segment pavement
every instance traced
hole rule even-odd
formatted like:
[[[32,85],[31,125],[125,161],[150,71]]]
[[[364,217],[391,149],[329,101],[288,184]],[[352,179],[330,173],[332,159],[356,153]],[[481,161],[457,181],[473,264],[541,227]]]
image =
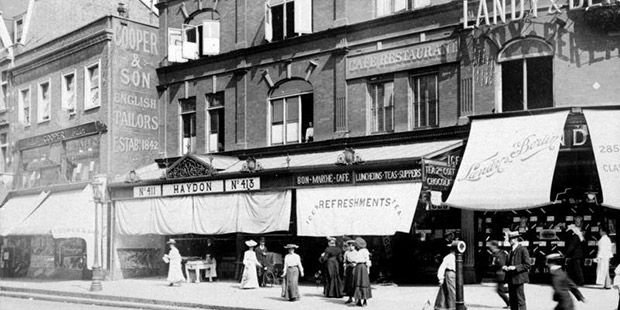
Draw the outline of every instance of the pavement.
[[[0,296],[57,301],[89,305],[97,305],[141,309],[165,309],[174,310],[197,309],[258,309],[289,310],[293,308],[302,310],[358,308],[351,304],[345,305],[345,299],[323,298],[322,288],[315,285],[300,285],[300,292],[302,297],[299,301],[289,302],[280,297],[281,287],[277,286],[247,290],[241,289],[239,283],[222,281],[210,283],[185,283],[180,286],[169,287],[163,278],[149,278],[147,279],[129,279],[103,282],[103,290],[99,292],[89,292],[90,281],[46,281],[27,279],[0,279]],[[425,305],[428,301],[433,304],[438,288],[434,286],[405,286],[372,284],[373,298],[368,301],[367,309],[403,309],[426,310]],[[465,305],[469,309],[502,309],[504,305],[499,297],[495,295],[493,282],[464,286]],[[586,303],[576,303],[576,310],[615,310],[618,300],[618,290],[605,290],[592,287],[584,287],[580,289],[586,299]],[[548,285],[526,284],[525,288],[528,310],[547,310],[555,308],[555,304],[552,300],[552,288]],[[0,309],[4,309],[0,298]]]

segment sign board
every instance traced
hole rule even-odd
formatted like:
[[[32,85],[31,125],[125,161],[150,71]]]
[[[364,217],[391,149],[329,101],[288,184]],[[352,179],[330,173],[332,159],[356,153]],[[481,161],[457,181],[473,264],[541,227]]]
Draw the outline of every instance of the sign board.
[[[197,194],[216,193],[224,191],[224,180],[215,180],[211,181],[190,182],[186,183],[164,184],[162,191],[163,196],[171,196],[188,195]]]
[[[366,183],[388,181],[418,180],[422,180],[422,172],[421,168],[412,168],[408,169],[386,169],[378,170],[360,171],[355,173],[355,183]]]
[[[247,191],[260,189],[260,177],[252,177],[254,178],[249,178],[229,179],[225,180],[225,192],[232,192]]]
[[[313,174],[302,175],[298,175],[294,177],[294,184],[297,186],[327,185],[338,184],[347,184],[352,183],[353,177],[351,172],[345,172],[335,173],[331,173]]]
[[[133,188],[133,198],[142,198],[166,196],[176,196],[202,194],[229,192],[235,192],[259,190],[261,189],[260,177],[251,177],[249,178],[244,178],[220,180],[216,180],[192,182],[157,185],[137,186]]]
[[[427,187],[432,190],[443,191],[447,191],[452,185],[454,181],[457,171],[456,167],[440,164],[424,163],[424,182]]]
[[[77,126],[56,131],[41,135],[35,136],[17,141],[17,148],[20,150],[28,149],[65,141],[102,133],[107,131],[106,125],[98,121],[93,122]]]
[[[134,187],[133,190],[133,197],[136,198],[156,197],[162,195],[162,186],[160,185],[152,185],[148,186],[144,186]]]

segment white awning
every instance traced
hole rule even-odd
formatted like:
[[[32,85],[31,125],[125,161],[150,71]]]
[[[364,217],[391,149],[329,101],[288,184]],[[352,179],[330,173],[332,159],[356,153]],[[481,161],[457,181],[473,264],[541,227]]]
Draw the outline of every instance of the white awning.
[[[590,134],[603,196],[603,204],[610,207],[620,209],[620,110],[583,110]]]
[[[11,235],[14,229],[25,221],[31,215],[33,211],[37,209],[43,201],[49,194],[49,192],[42,192],[38,194],[11,197],[0,209],[0,236],[6,236]]]
[[[407,183],[355,186],[329,187],[303,188],[297,190],[297,219],[298,235],[303,236],[369,235],[392,235],[399,231],[409,233],[412,223],[421,189],[422,183]]]
[[[569,111],[560,111],[555,113],[529,116],[485,119],[474,119],[471,126],[470,137],[452,190],[445,204],[464,209],[487,210],[510,210],[527,208],[549,204],[551,187],[564,127]]]

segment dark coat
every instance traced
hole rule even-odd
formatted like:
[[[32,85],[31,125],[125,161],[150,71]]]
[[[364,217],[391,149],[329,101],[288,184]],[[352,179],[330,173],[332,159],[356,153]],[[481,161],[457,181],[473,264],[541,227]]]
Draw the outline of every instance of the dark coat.
[[[505,273],[502,267],[507,265],[506,264],[508,259],[508,252],[504,250],[497,250],[499,251],[493,253],[492,256],[491,267],[494,272],[495,272],[496,276],[496,281],[499,282],[504,282],[505,280]]]
[[[567,248],[566,257],[572,259],[580,259],[584,257],[583,252],[583,244],[579,237],[575,234],[571,232],[571,234],[568,241]]]
[[[553,296],[553,300],[558,302],[557,307],[556,305],[555,310],[574,310],[574,305],[570,293],[572,293],[579,301],[583,301],[584,297],[578,289],[575,283],[567,277],[566,273],[560,269],[550,271],[551,277],[551,283],[554,291]]]
[[[531,262],[528,249],[520,245],[510,252],[508,259],[507,266],[515,266],[517,269],[506,271],[506,283],[511,284],[521,284],[529,282],[529,270],[531,266]]]

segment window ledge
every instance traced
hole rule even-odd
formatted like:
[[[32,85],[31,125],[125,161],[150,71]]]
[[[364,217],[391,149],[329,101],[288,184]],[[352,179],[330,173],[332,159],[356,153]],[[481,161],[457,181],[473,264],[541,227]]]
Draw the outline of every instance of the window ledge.
[[[49,118],[44,120],[40,120],[37,122],[38,124],[49,123],[51,120],[51,118]]]
[[[85,112],[97,109],[101,107],[101,105],[97,105],[99,106],[87,107],[85,107],[84,109],[84,113]],[[72,113],[75,114],[75,112]]]

